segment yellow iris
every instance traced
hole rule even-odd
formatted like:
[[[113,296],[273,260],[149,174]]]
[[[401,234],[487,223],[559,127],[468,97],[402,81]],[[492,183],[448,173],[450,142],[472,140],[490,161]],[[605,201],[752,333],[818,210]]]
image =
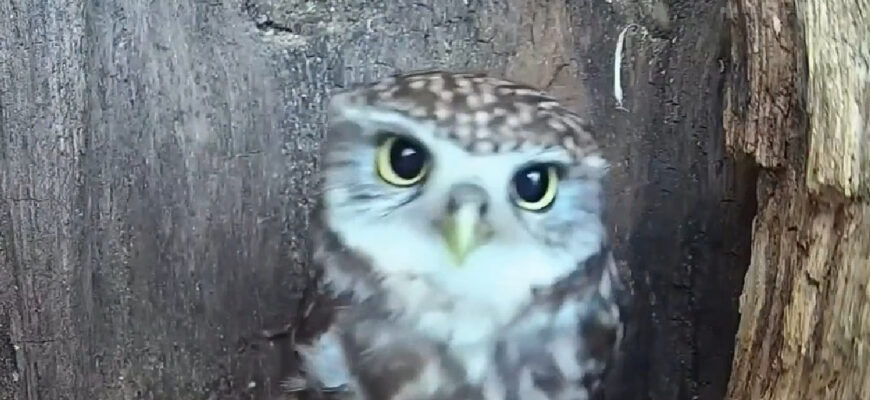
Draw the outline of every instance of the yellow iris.
[[[429,169],[428,158],[423,148],[410,140],[395,136],[389,136],[377,147],[375,161],[377,174],[386,182],[392,185],[403,187],[412,186],[422,181]]]
[[[547,166],[543,172],[539,169],[529,171],[525,171],[515,179],[515,189],[517,193],[515,201],[518,206],[529,211],[540,211],[552,204],[556,197],[559,179],[558,170],[555,166]],[[540,176],[538,180],[533,180],[528,178],[528,174],[532,172],[547,176]]]

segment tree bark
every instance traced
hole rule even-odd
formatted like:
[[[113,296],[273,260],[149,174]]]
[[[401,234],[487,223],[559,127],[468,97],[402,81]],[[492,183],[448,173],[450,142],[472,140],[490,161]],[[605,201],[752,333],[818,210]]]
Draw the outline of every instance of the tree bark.
[[[323,108],[331,89],[415,69],[485,70],[549,89],[590,118],[613,163],[610,202],[619,257],[631,271],[634,300],[623,365],[613,374],[610,399],[719,399],[725,393],[738,318],[737,301],[749,256],[751,220],[754,214],[756,169],[728,158],[722,137],[722,86],[730,65],[721,0],[650,1],[452,0],[405,1],[197,0],[16,0],[0,2],[0,363],[0,399],[280,399],[278,382],[296,367],[287,341],[263,341],[258,331],[298,320],[309,276],[306,232],[317,150],[323,130]],[[619,71],[614,71],[614,54],[620,32],[631,23],[641,27],[627,34]],[[622,78],[623,108],[615,107],[614,72]]]
[[[759,210],[753,228],[752,261],[745,280],[740,309],[741,317],[727,399],[865,399],[870,391],[870,191],[870,39],[870,0],[823,0],[778,1],[732,0],[729,4],[732,22],[734,60],[743,60],[730,77],[724,121],[730,151],[747,155],[763,169],[758,180]]]

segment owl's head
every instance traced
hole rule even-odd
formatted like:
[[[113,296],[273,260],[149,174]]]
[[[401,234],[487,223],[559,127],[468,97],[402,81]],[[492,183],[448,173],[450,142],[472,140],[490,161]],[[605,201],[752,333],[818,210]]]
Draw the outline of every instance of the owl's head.
[[[538,285],[547,285],[577,268],[582,261],[599,250],[605,235],[601,220],[601,180],[607,167],[584,121],[547,94],[524,85],[477,74],[457,74],[438,71],[397,76],[335,95],[330,102],[329,126],[323,154],[323,222],[347,247],[371,261],[371,267],[384,276],[407,273],[427,277],[460,294],[495,290],[506,295]]]

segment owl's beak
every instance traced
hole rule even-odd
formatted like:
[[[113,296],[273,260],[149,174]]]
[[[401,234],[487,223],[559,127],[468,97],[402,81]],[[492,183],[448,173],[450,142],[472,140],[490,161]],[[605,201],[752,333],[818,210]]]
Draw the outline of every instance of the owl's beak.
[[[456,265],[461,266],[471,251],[472,251],[486,240],[490,232],[488,225],[483,217],[486,209],[486,194],[479,186],[464,185],[454,188],[445,217],[442,221],[442,234],[446,244],[453,257]]]

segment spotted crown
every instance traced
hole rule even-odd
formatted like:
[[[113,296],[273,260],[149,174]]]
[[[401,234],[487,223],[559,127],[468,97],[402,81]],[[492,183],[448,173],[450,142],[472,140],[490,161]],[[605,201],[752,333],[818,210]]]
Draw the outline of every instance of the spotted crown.
[[[442,71],[427,71],[394,76],[337,94],[332,101],[333,113],[338,108],[369,108],[399,112],[423,122],[431,122],[437,125],[440,133],[458,142],[469,151],[476,153],[491,153],[516,149],[525,146],[563,147],[576,160],[599,154],[598,146],[590,131],[588,122],[546,93],[526,85],[477,73],[454,73]]]

